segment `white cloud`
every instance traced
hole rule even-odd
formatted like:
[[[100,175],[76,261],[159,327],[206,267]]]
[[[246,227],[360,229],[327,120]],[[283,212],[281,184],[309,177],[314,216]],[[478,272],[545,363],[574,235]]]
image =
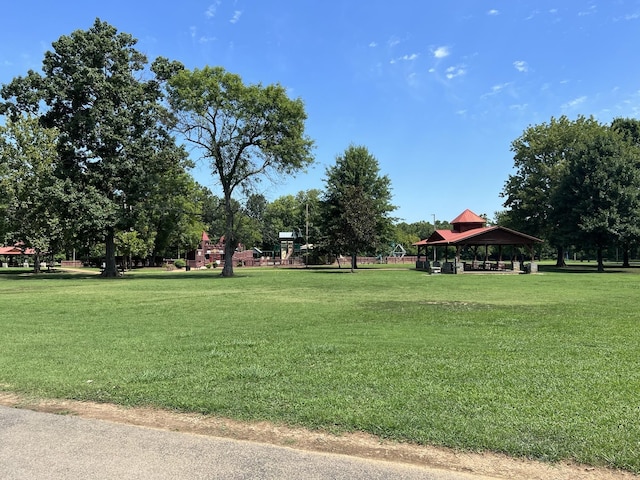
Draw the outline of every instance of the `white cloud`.
[[[536,17],[540,12],[538,10],[533,10],[529,16],[524,19],[526,20],[530,20]]]
[[[577,98],[576,98],[562,105],[562,109],[572,108],[576,107],[582,104],[587,100],[587,96],[582,96]]]
[[[395,64],[399,61],[411,61],[416,60],[419,56],[419,54],[414,53],[412,54],[408,54],[403,56],[396,59],[392,59],[389,64]]]
[[[495,94],[499,93],[503,90],[508,86],[509,86],[509,83],[505,83],[501,84],[495,85],[492,87],[492,92]]]
[[[389,39],[388,44],[389,47],[393,47],[399,44],[400,42],[401,41],[397,38],[395,37],[391,37],[393,38]]]
[[[193,26],[192,25],[189,29],[190,35],[192,40],[195,42],[202,44],[210,43],[215,41],[216,37],[199,36],[197,27]]]
[[[514,67],[520,72],[524,73],[528,72],[528,65],[526,61],[518,60],[513,63]]]
[[[378,46],[378,44],[374,41],[372,41],[368,46],[372,48],[374,48]]]
[[[234,24],[238,22],[243,12],[238,10],[234,11],[234,14],[230,22],[230,23]]]
[[[497,95],[510,85],[510,83],[505,83],[501,84],[498,84],[491,87],[491,91],[485,94],[483,94],[481,98],[486,98],[492,96]]]
[[[414,72],[413,72],[407,76],[407,82],[410,86],[415,87],[420,85],[419,79],[418,75]]]
[[[212,4],[210,4],[205,13],[206,18],[211,18],[215,17],[217,10],[217,9],[220,5],[222,1],[218,0]]]
[[[499,15],[500,12],[499,11],[495,9],[492,9],[488,11],[487,14],[491,16],[495,16]]]
[[[440,46],[442,47],[438,47],[432,51],[434,57],[440,59],[440,58],[444,58],[450,55],[450,52],[449,47],[445,46]]]
[[[595,5],[591,5],[588,10],[586,10],[578,12],[578,16],[586,16],[591,15],[597,13],[597,10]]]
[[[450,80],[460,76],[464,76],[467,72],[464,66],[453,66],[447,68],[445,74],[446,74],[446,78]]]

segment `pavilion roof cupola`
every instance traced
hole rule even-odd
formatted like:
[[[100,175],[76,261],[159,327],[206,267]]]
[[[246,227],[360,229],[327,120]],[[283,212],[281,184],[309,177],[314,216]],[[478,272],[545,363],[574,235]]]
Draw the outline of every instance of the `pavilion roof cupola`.
[[[484,218],[477,215],[467,208],[464,212],[463,212],[451,222],[452,226],[453,226],[452,231],[456,233],[460,233],[475,229],[481,228],[485,227],[486,221]]]

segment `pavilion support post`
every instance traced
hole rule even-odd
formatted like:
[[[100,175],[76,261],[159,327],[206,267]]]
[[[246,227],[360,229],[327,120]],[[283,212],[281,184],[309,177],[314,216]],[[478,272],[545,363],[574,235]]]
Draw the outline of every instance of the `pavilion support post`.
[[[538,271],[538,267],[536,261],[535,263],[535,258],[534,253],[535,255],[534,248],[534,244],[529,244],[528,247],[529,247],[530,259],[531,259],[528,271],[530,272],[528,273],[537,273]]]
[[[462,265],[460,261],[461,253],[461,245],[457,245],[456,248],[456,252],[454,266],[454,273],[463,273],[464,271],[463,265]]]

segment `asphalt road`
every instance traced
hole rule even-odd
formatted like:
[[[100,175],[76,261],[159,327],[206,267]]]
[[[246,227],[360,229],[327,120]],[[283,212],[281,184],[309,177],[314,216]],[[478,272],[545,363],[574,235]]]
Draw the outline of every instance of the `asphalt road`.
[[[0,479],[20,480],[25,479],[120,479],[228,479],[327,479],[462,480],[479,479],[475,476],[427,469],[415,466],[303,451],[276,446],[118,424],[104,421],[18,409],[0,406]]]

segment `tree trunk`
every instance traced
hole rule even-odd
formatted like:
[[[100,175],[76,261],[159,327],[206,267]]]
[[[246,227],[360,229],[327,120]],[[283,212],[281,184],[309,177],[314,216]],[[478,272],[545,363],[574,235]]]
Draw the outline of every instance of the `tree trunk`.
[[[564,247],[562,246],[557,246],[557,252],[556,267],[566,267],[566,263],[564,257]]]
[[[225,211],[226,215],[225,236],[225,241],[224,252],[225,256],[223,269],[221,273],[221,277],[231,277],[234,275],[233,264],[233,257],[237,244],[234,232],[234,218],[230,195],[225,195]]]
[[[630,268],[630,255],[629,246],[627,245],[623,245],[623,262],[622,267],[625,268]]]
[[[357,254],[353,253],[351,256],[351,271],[352,273],[358,268],[357,263]]]
[[[41,266],[40,253],[36,251],[34,255],[34,273],[37,274],[41,273]]]
[[[597,248],[597,271],[600,272],[604,272],[603,257],[603,249],[600,245]]]
[[[105,266],[102,276],[108,278],[114,278],[118,276],[115,254],[115,235],[114,228],[110,227],[105,238],[106,253]]]
[[[225,236],[225,243],[224,252],[225,256],[223,269],[221,273],[221,277],[230,277],[234,276],[233,261],[233,256],[235,252],[235,246],[233,240],[227,240],[228,236]]]

